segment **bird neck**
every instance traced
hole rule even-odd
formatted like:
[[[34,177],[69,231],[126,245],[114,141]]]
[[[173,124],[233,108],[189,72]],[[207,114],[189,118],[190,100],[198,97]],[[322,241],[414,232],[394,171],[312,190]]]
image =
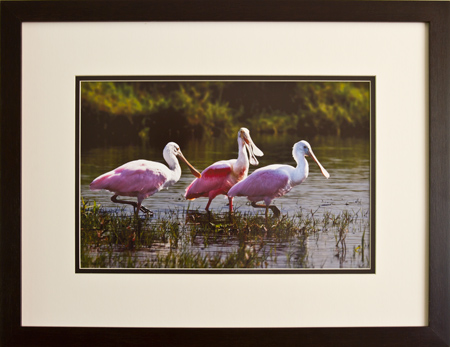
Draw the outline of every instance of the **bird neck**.
[[[165,156],[166,163],[167,161],[168,166],[172,173],[173,179],[177,181],[180,179],[181,175],[181,168],[178,159],[173,155],[171,154],[166,157]]]
[[[238,157],[235,166],[239,169],[244,170],[248,170],[249,164],[249,160],[246,148],[245,148],[243,140],[239,137],[238,138]]]
[[[301,184],[308,176],[309,172],[309,166],[308,162],[305,157],[306,156],[302,156],[300,157],[294,157],[297,163],[297,165],[292,175],[291,176],[291,182],[295,185]]]

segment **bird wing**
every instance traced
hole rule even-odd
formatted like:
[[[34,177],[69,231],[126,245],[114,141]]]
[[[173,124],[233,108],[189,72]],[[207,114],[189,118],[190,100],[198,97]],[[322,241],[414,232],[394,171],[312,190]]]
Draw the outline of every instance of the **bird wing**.
[[[167,167],[160,163],[140,160],[137,161],[129,162],[99,177],[91,183],[91,189],[106,189],[119,195],[126,196],[140,196],[145,198],[153,194],[161,189],[167,179]]]
[[[203,196],[207,196],[210,191],[219,189],[224,186],[226,186],[226,180],[229,175],[232,171],[232,166],[236,160],[229,160],[227,161],[220,161],[213,164],[208,167],[201,173],[202,175],[201,177],[196,179],[186,188],[185,197],[188,199],[194,199]]]
[[[260,200],[254,200],[257,201],[261,200],[265,197],[269,197],[274,198],[282,196],[291,190],[290,179],[289,174],[281,167],[277,165],[261,168],[256,170],[245,179],[233,186],[228,193],[228,196],[232,197],[237,196],[244,196],[257,198]]]

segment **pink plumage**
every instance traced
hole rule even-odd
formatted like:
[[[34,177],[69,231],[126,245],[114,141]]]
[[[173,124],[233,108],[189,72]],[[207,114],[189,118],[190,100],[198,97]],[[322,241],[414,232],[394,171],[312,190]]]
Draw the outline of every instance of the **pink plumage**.
[[[204,170],[201,177],[194,180],[187,188],[185,194],[186,199],[190,200],[202,197],[208,197],[209,199],[205,209],[208,211],[212,200],[218,195],[226,195],[230,188],[238,182],[244,179],[248,174],[249,164],[256,165],[259,163],[254,155],[262,156],[263,154],[256,146],[251,139],[248,129],[241,128],[238,133],[238,158],[229,160],[220,161],[211,165]],[[232,198],[229,198],[229,209],[232,213]],[[246,151],[248,151],[248,156]]]
[[[95,190],[106,189],[118,195],[123,196],[137,197],[141,201],[162,189],[168,178],[164,171],[167,171],[167,167],[160,163],[142,160],[136,160],[125,164],[96,178],[90,185],[90,190]]]
[[[110,191],[115,194],[111,197],[112,202],[132,205],[137,213],[141,210],[145,212],[151,212],[141,205],[143,200],[164,188],[168,188],[179,180],[181,174],[181,170],[177,157],[185,162],[196,177],[201,177],[200,173],[185,159],[178,145],[173,142],[169,142],[163,150],[163,154],[168,166],[163,165],[162,163],[144,160],[137,160],[129,162],[115,169],[100,176],[90,183],[90,190],[97,190],[104,189]],[[120,196],[137,197],[137,202],[126,201],[116,199]]]
[[[246,196],[248,200],[252,201],[252,206],[266,209],[266,216],[270,207],[276,216],[281,213],[276,206],[270,205],[273,199],[283,196],[287,193],[295,186],[300,184],[305,181],[309,173],[309,166],[305,157],[310,156],[317,164],[325,177],[329,179],[329,174],[320,163],[315,156],[308,142],[304,141],[299,141],[293,147],[292,153],[297,165],[295,168],[289,165],[276,164],[267,166],[256,170],[246,178],[232,187],[227,194],[230,199],[236,196]],[[257,201],[264,201],[266,205],[256,205]]]
[[[288,168],[284,167],[281,165],[272,165],[259,169],[255,170],[249,177],[235,185],[228,193],[228,197],[241,196],[247,196],[248,200],[255,202],[261,201],[263,200],[268,206],[273,199],[283,196],[291,190],[293,186],[290,179]]]
[[[243,168],[243,170],[234,169],[234,164],[236,164],[236,160],[230,160],[226,161],[220,161],[210,166],[203,171],[202,172],[202,177],[196,179],[187,187],[185,195],[186,199],[190,200],[202,197],[208,197],[209,199],[206,209],[207,211],[212,200],[218,195],[225,195],[234,184],[247,176],[248,169]],[[232,209],[232,201],[230,201],[230,209]]]

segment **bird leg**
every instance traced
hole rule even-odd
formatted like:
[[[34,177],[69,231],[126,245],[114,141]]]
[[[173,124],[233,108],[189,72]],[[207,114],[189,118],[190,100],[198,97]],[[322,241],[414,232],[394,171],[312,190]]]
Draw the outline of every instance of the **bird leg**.
[[[229,213],[232,214],[233,212],[233,197],[228,197],[229,203]]]
[[[141,205],[142,201],[141,202],[138,198],[138,202],[136,208],[137,206],[137,211],[139,211],[139,210],[145,213],[147,213],[151,215],[153,215],[153,211],[150,210]]]
[[[268,205],[257,204],[254,202],[252,202],[251,205],[252,207],[259,208],[265,208],[266,210],[266,219],[267,217],[269,207],[272,211],[274,215],[274,216],[278,218],[281,214],[280,210],[275,206],[273,205],[266,206]]]
[[[276,207],[277,206],[272,205],[268,206],[272,211],[274,215],[274,216],[278,218],[281,214],[281,211]]]
[[[126,204],[132,205],[136,211],[137,205],[137,203],[135,202],[128,201],[122,200],[118,200],[117,197],[119,195],[115,195],[111,197],[111,201],[115,203]]]
[[[140,206],[140,210],[145,213],[148,213],[152,215],[154,214],[153,211],[152,211],[148,209],[143,206]]]
[[[233,197],[228,197],[229,201],[229,220],[230,224],[232,224],[234,219],[232,218],[234,217],[233,210]]]
[[[119,195],[115,195],[111,197],[111,201],[115,203],[128,204],[133,206],[134,208],[134,213],[139,212],[139,210],[140,210],[145,213],[149,213],[153,214],[153,212],[144,207],[139,204],[135,202],[122,200],[118,200],[117,197]]]
[[[214,198],[209,198],[208,202],[205,208],[206,211],[209,212],[209,207],[211,203]]]

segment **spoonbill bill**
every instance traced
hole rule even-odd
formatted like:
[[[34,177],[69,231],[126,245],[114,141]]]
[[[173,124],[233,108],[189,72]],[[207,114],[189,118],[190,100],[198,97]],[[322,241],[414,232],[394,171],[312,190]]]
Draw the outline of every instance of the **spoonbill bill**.
[[[253,165],[258,165],[259,163],[255,156],[262,156],[263,152],[255,145],[250,136],[250,131],[246,128],[241,128],[238,132],[237,140],[238,144],[238,158],[234,159],[219,161],[211,165],[202,171],[201,177],[194,180],[187,188],[185,194],[185,199],[192,200],[201,197],[209,197],[205,210],[209,212],[209,207],[213,199],[218,195],[226,195],[230,188],[247,177],[249,168],[249,163]],[[232,212],[232,197],[228,197],[229,201],[229,211]]]
[[[110,198],[114,203],[128,204],[133,206],[137,215],[139,211],[152,212],[141,205],[143,200],[148,197],[163,189],[167,189],[178,181],[181,175],[181,168],[179,164],[178,158],[185,162],[194,176],[201,177],[200,173],[186,160],[177,144],[173,142],[169,142],[165,147],[163,151],[163,156],[168,165],[168,167],[158,162],[143,160],[142,159],[129,162],[117,168],[98,177],[90,183],[90,190],[98,190],[105,189],[110,191],[115,194]],[[118,200],[117,196],[137,197],[137,203],[132,201]]]
[[[245,196],[252,202],[251,206],[266,209],[265,215],[267,220],[268,210],[270,208],[276,217],[280,215],[280,211],[275,205],[270,205],[273,199],[283,196],[287,193],[295,186],[300,184],[305,181],[308,176],[309,170],[308,162],[305,157],[309,156],[317,163],[322,173],[327,178],[331,177],[315,156],[308,142],[303,140],[294,144],[292,154],[298,165],[294,168],[294,166],[277,164],[271,165],[257,169],[245,179],[233,186],[229,191],[227,195],[231,199],[236,196]],[[255,203],[260,201],[264,201],[265,205],[259,205]]]

